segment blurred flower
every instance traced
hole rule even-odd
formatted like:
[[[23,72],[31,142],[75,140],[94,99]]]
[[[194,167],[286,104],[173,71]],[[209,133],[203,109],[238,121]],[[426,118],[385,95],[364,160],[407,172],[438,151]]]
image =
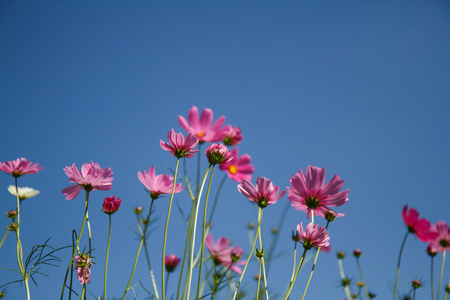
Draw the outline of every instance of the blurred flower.
[[[237,147],[232,150],[231,155],[233,159],[229,162],[219,166],[219,169],[226,172],[229,178],[235,181],[240,183],[244,180],[251,180],[252,176],[251,174],[254,173],[254,168],[251,164],[251,157],[247,154],[245,154],[240,157],[238,155],[238,149]]]
[[[243,136],[242,138],[241,130],[240,128],[236,126],[237,127],[230,128],[225,137],[223,141],[224,144],[228,146],[233,146],[237,145],[242,142]]]
[[[241,268],[236,265],[241,265],[246,263],[246,261],[242,261],[238,262],[232,260],[243,256],[243,251],[240,247],[236,246],[230,248],[228,239],[224,237],[220,237],[217,242],[217,245],[215,245],[212,235],[208,234],[205,240],[205,244],[208,249],[210,253],[211,257],[216,265],[220,264],[234,272],[241,274],[242,272]]]
[[[104,200],[102,208],[103,208],[103,212],[107,214],[113,214],[119,209],[122,200],[118,197],[116,200],[115,196],[110,196],[112,197],[106,197]]]
[[[437,255],[438,254],[438,250],[437,247],[436,247],[431,244],[429,244],[427,248],[427,252],[429,256],[433,257]]]
[[[92,264],[92,263],[89,257],[84,254],[82,254],[80,258],[80,256],[75,256],[76,268],[77,275],[78,279],[80,282],[80,284],[90,283],[91,278],[90,277],[91,272],[90,268]]]
[[[206,150],[205,152],[209,163],[212,165],[221,164],[219,165],[230,163],[233,159],[233,157],[231,157],[231,153],[227,147],[225,145],[221,144],[211,144]]]
[[[40,193],[39,191],[29,187],[18,187],[18,192],[20,201],[21,200],[23,200],[34,197]],[[13,195],[17,197],[16,188],[14,185],[9,185],[8,187],[8,191]]]
[[[432,231],[436,233],[436,237],[429,244],[437,248],[439,252],[443,253],[443,250],[450,251],[450,227],[443,221],[439,221],[433,226],[432,227]]]
[[[437,236],[436,232],[432,231],[431,225],[429,221],[424,218],[419,219],[419,215],[416,209],[412,208],[408,211],[408,205],[405,205],[402,211],[403,220],[409,231],[417,236],[420,240],[425,242],[429,241],[433,239]]]
[[[311,213],[313,210],[314,214],[325,218],[325,214],[329,207],[334,207],[344,205],[348,200],[349,188],[345,191],[339,192],[343,186],[344,182],[337,174],[325,185],[325,169],[308,165],[305,175],[301,170],[290,179],[291,187],[288,191],[288,197],[295,209],[301,210],[307,212],[307,218],[311,218]],[[343,214],[337,214],[337,217],[343,216]]]
[[[163,150],[171,152],[171,155],[178,158],[184,158],[182,157],[190,158],[200,150],[194,150],[198,143],[198,141],[193,134],[188,134],[185,139],[182,133],[175,133],[173,129],[169,131],[167,136],[169,143],[165,143],[164,141],[160,140],[160,145]]]
[[[12,161],[7,161],[3,163],[0,160],[0,170],[4,172],[9,174],[14,177],[20,177],[21,175],[38,173],[36,172],[40,171],[43,167],[44,166],[38,167],[38,163],[32,164],[32,161],[28,162],[26,158],[17,158],[16,160]]]
[[[411,284],[414,289],[420,288],[421,286],[421,281],[418,279],[414,279],[416,280],[413,280]]]
[[[213,118],[213,113],[211,109],[206,108],[203,110],[199,120],[198,113],[198,109],[195,105],[189,110],[188,117],[188,121],[182,116],[178,116],[178,120],[181,127],[199,139],[199,143],[208,142],[218,142],[222,141],[227,133],[230,129],[232,125],[227,125],[222,128],[225,121],[225,117],[223,116],[219,117],[216,122],[212,126]]]
[[[138,172],[138,177],[141,182],[148,190],[152,199],[156,199],[162,194],[172,194],[173,184],[174,177],[164,174],[155,176],[155,169],[153,165],[149,169],[147,174],[145,170],[144,173]],[[181,183],[176,184],[174,193],[182,192],[183,188]]]
[[[362,253],[360,249],[356,249],[353,251],[353,255],[357,258],[358,258],[362,256]]]
[[[180,262],[180,258],[173,254],[171,254],[165,256],[165,267],[168,273],[173,272],[177,266]]]
[[[306,226],[306,230],[303,231],[302,221],[297,227],[298,235],[300,239],[303,243],[303,247],[307,250],[309,250],[314,247],[328,246],[330,238],[327,231],[324,227],[321,227],[317,224],[310,223]]]
[[[69,181],[77,184],[68,187],[62,190],[62,193],[64,193],[67,200],[71,200],[77,197],[81,190],[84,189],[87,191],[96,190],[110,190],[112,186],[113,177],[112,176],[113,173],[110,168],[101,169],[98,163],[91,162],[90,164],[88,163],[83,164],[80,172],[75,165],[75,163],[71,166],[66,166],[64,170],[66,174],[69,178]]]
[[[263,208],[267,206],[275,203],[284,196],[286,192],[285,190],[281,191],[278,195],[279,190],[279,186],[275,186],[269,179],[262,177],[258,177],[256,183],[256,188],[249,180],[244,180],[238,185],[238,189],[241,193],[251,201],[256,202],[259,207]]]
[[[138,206],[134,208],[134,212],[136,215],[140,215],[141,214],[143,210],[142,206]]]
[[[364,287],[365,283],[360,281],[359,281],[355,283],[357,284],[356,285],[359,287]]]
[[[326,253],[331,252],[332,248],[330,243],[328,246],[323,246],[321,247],[321,251]]]

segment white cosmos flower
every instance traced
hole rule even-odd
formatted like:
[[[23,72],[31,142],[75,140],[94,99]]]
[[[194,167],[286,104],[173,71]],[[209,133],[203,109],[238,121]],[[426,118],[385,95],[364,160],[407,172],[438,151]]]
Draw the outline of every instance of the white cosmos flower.
[[[22,200],[33,197],[39,194],[40,193],[39,191],[29,187],[18,187],[19,199]],[[13,195],[17,197],[16,188],[14,185],[9,185],[8,187],[8,191]]]

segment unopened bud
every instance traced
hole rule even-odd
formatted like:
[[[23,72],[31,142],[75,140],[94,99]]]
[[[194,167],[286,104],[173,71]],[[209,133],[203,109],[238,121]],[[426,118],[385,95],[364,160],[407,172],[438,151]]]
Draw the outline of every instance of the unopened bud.
[[[248,224],[248,229],[254,229],[256,227],[255,223],[251,222]]]
[[[338,251],[337,254],[337,258],[339,259],[343,259],[345,257],[345,253],[342,251]]]
[[[271,233],[275,235],[279,233],[279,230],[276,228],[272,228],[271,231]]]
[[[134,208],[134,212],[136,215],[140,215],[142,213],[143,209],[141,206],[138,206]]]
[[[299,236],[298,238],[298,233],[293,231],[292,232],[292,236],[291,236],[293,241],[295,242],[299,242],[300,240]]]
[[[365,283],[360,281],[359,281],[355,283],[357,284],[356,285],[359,287],[364,287]]]
[[[445,289],[446,293],[450,293],[450,284],[446,286]]]
[[[261,258],[265,257],[264,256],[264,249],[258,250],[257,248],[256,250],[256,257]]]
[[[430,244],[429,246],[428,244],[427,251],[428,255],[431,257],[433,257],[437,255],[438,253],[438,249],[434,246]]]
[[[357,249],[353,251],[353,255],[357,258],[358,258],[362,256],[362,253],[360,249]]]
[[[416,280],[413,280],[411,284],[413,288],[414,288],[416,289],[421,287],[421,281],[418,279],[414,279]]]
[[[7,228],[8,230],[13,231],[15,232],[18,228],[20,226],[16,223],[12,222],[12,224],[11,222]]]
[[[341,281],[341,285],[345,287],[350,286],[351,280],[348,278],[343,278]]]
[[[10,211],[7,213],[7,217],[10,218],[15,218],[17,215],[17,211],[12,211],[14,210]]]
[[[330,209],[325,212],[325,219],[329,222],[330,222],[334,221],[337,215],[338,214],[334,211]]]

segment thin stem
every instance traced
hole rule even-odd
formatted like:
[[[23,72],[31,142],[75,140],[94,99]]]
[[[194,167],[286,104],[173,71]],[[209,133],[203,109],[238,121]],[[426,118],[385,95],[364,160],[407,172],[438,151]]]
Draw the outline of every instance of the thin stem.
[[[212,222],[213,217],[218,200],[220,192],[228,176],[229,175],[225,174],[218,188],[214,201],[213,205],[209,219],[208,223],[211,224]]]
[[[261,274],[261,259],[259,259],[259,263],[258,280],[257,289],[256,296],[256,300],[259,300],[260,290]]]
[[[404,238],[400,251],[398,260],[397,271],[395,285],[394,291],[394,295],[393,300],[397,299],[396,298],[397,290],[399,275],[401,259],[402,254],[404,246],[406,242],[406,240],[410,232],[409,229],[408,231]]]
[[[0,247],[1,249],[2,245],[4,242],[9,232],[9,229],[6,229],[5,233],[0,243]]]
[[[439,298],[441,287],[443,276],[444,267],[446,255],[446,251],[444,247],[443,253],[442,264],[441,269],[440,278],[436,300],[440,299]]]
[[[130,277],[123,295],[122,300],[124,299],[126,295],[128,290],[135,271],[137,263],[142,245],[145,238],[146,233],[148,226],[150,223],[150,218],[152,210],[153,203],[156,198],[152,198],[148,216],[146,220],[147,220],[144,229],[141,239],[140,245],[139,245],[135,260],[131,275],[130,276]]]
[[[145,256],[146,254],[146,259],[149,270],[150,275],[153,287],[155,294],[156,299],[159,299],[159,294],[158,292],[154,274],[153,269],[152,269],[149,255],[147,246],[146,237],[144,237],[144,243],[143,241]],[[143,231],[142,233],[142,231],[141,220],[138,215],[137,217],[137,221],[139,232],[142,238]],[[144,220],[147,222],[150,220]]]
[[[431,256],[431,292],[432,296],[431,300],[434,300],[434,275],[433,277],[434,269],[434,258],[435,257]]]
[[[199,271],[197,289],[197,293],[196,297],[197,299],[199,298],[199,294],[201,282],[202,267],[203,261],[203,255],[205,239],[206,218],[207,214],[207,206],[209,197],[210,189],[214,172],[214,169],[215,165],[213,165],[211,169],[211,173],[207,190],[205,201],[204,212],[202,230],[202,236],[200,252],[200,258]]]
[[[302,298],[302,300],[303,300],[306,294],[307,290],[309,286],[309,284],[313,275],[313,273],[315,269],[316,262],[320,251],[321,247],[318,247],[314,261],[309,278],[308,279],[307,284],[304,291]]]
[[[104,283],[104,288],[103,299],[106,300],[106,290],[107,276],[107,272],[108,260],[110,243],[111,233],[111,214],[108,214],[109,220],[109,227],[108,238],[106,254],[105,265]]]
[[[339,270],[341,279],[344,280],[346,279],[344,272],[342,261],[343,260],[339,258],[338,261]],[[348,285],[344,285],[344,290],[346,294],[347,298],[348,299],[352,299],[351,293],[350,289]]]
[[[197,169],[196,192],[198,195],[199,189],[200,172],[201,160],[201,155],[197,155],[198,158],[197,163]],[[198,149],[200,153],[201,151],[201,143],[198,143]]]
[[[192,276],[192,272],[194,267],[193,261],[194,257],[195,239],[196,233],[196,229],[198,214],[201,197],[203,191],[207,176],[209,172],[210,167],[209,165],[202,180],[202,182],[197,200],[195,217],[193,222],[193,226],[192,237],[190,248],[190,262],[188,276],[187,281],[188,279],[187,295],[186,299],[190,300],[190,292]]]
[[[249,254],[248,258],[245,265],[239,280],[236,286],[236,288],[234,292],[233,299],[234,300],[236,299],[237,293],[244,275],[249,262],[252,256],[252,254],[255,248],[261,222],[262,218],[262,210],[260,207],[258,218],[258,223],[256,232],[254,240],[251,251]]]
[[[162,257],[162,278],[161,276],[162,284],[162,299],[165,300],[165,280],[164,276],[165,270],[165,251],[166,249],[167,231],[170,217],[172,204],[175,191],[179,162],[180,158],[177,158],[176,166],[175,171],[173,185],[168,211],[166,221],[165,227],[163,244]]]
[[[92,253],[91,240],[91,229],[89,219],[88,212],[86,212],[86,221],[88,229],[88,235],[89,251],[89,256],[93,256],[92,255],[91,251]]]
[[[309,250],[304,249],[304,251],[302,255],[301,259],[297,268],[296,273],[293,279],[294,280],[291,280],[289,288],[284,300],[290,299],[289,298],[290,294],[293,286],[301,268],[302,264],[303,264],[306,253]]]
[[[361,266],[359,261],[359,257],[356,257],[357,264],[360,274],[362,281],[364,284],[364,289],[367,299],[370,300],[370,297],[368,293],[367,286],[366,282],[364,278]]]
[[[264,287],[266,296],[266,300],[269,300],[269,296],[267,286],[267,281],[266,276],[265,265],[264,256],[260,258],[260,262],[262,263],[263,276],[264,282]],[[261,229],[259,225],[258,230],[259,243],[260,245],[261,251],[263,251]],[[262,208],[260,208],[261,214],[262,216]]]
[[[294,253],[293,268],[290,282],[292,282],[294,278],[295,274],[296,266],[296,260],[297,244],[299,242],[295,241],[294,248]]]

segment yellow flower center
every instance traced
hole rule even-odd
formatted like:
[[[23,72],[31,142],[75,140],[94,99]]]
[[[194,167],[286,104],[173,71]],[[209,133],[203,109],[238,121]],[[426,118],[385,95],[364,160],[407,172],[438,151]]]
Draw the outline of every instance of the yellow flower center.
[[[204,134],[204,132],[200,132],[197,134],[198,138],[201,138]]]
[[[236,166],[232,164],[232,165],[229,166],[229,172],[234,175],[235,174],[239,171],[238,170]]]

